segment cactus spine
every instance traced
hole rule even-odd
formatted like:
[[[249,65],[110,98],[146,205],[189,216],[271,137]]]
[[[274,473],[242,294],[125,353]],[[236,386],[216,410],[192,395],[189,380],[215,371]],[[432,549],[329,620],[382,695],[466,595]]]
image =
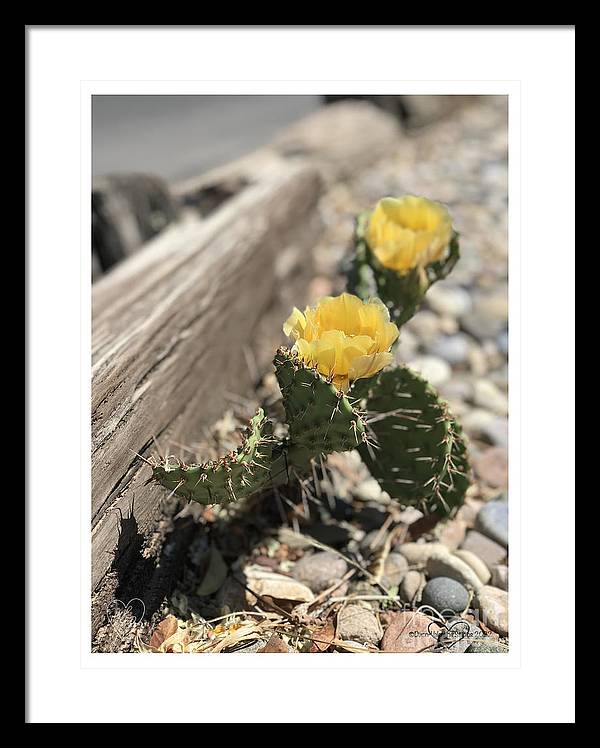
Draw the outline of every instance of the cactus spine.
[[[462,435],[446,404],[426,381],[406,367],[387,369],[375,377],[356,381],[346,396],[315,370],[306,366],[290,351],[280,347],[274,359],[277,378],[280,385],[289,431],[286,439],[279,441],[273,437],[271,425],[261,408],[251,421],[243,446],[220,459],[200,465],[187,465],[171,457],[153,466],[153,479],[177,495],[204,504],[225,504],[245,498],[263,489],[288,483],[293,477],[309,474],[312,461],[320,455],[357,448],[372,474],[389,495],[404,505],[415,505],[426,513],[450,516],[462,503],[469,484],[470,469]]]
[[[324,454],[356,448],[366,441],[366,428],[361,414],[351,406],[349,399],[315,370],[308,367],[290,351],[280,347],[274,359],[276,373],[282,393],[289,433],[285,440],[279,441],[273,437],[271,424],[261,408],[252,419],[242,446],[221,459],[200,465],[187,465],[171,456],[153,466],[153,479],[178,496],[204,504],[226,504],[249,496],[269,486],[277,486],[289,482],[290,476],[306,474],[310,469],[312,460]]]
[[[399,367],[381,372],[377,377],[359,383],[349,393],[366,412],[366,421],[377,449],[365,443],[358,448],[370,471],[390,497],[405,505],[414,505],[426,513],[435,513],[442,516],[450,516],[462,504],[470,479],[470,470],[460,429],[449,412],[447,404],[440,399],[435,389],[417,374],[406,367]]]
[[[236,451],[231,452],[220,459],[202,464],[188,465],[173,457],[169,457],[153,466],[153,479],[178,496],[206,505],[230,503],[249,495],[263,488],[270,480],[274,471],[273,467],[276,442],[272,435],[272,426],[260,408],[251,421],[242,446]]]
[[[361,415],[353,409],[348,398],[315,370],[308,367],[299,359],[282,347],[275,357],[276,374],[283,398],[286,420],[289,425],[289,442],[314,454],[344,451],[358,447],[365,437],[365,426]]]

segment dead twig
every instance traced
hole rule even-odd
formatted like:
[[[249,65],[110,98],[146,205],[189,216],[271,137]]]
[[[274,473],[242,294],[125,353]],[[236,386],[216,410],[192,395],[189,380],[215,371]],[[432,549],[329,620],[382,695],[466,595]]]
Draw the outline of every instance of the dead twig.
[[[309,605],[308,610],[312,610],[319,604],[323,601],[334,591],[338,588],[345,582],[352,578],[356,573],[356,569],[350,569],[342,578],[338,580],[331,586],[319,594],[311,604]]]
[[[366,577],[372,584],[380,588],[386,595],[390,595],[390,591],[386,588],[377,580],[375,576],[357,562],[351,559],[336,549],[318,541],[311,537],[303,535],[300,533],[294,533],[301,539],[314,547],[334,553],[346,561],[349,565],[353,567]]]

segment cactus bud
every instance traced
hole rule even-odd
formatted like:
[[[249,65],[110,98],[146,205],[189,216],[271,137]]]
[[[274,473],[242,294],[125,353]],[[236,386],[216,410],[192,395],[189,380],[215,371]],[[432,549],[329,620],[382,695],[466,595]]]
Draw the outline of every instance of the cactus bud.
[[[365,238],[371,250],[382,265],[403,275],[414,268],[427,266],[442,259],[447,251],[452,235],[452,223],[449,213],[442,204],[424,198],[406,195],[400,198],[387,197],[380,200],[368,221]]]
[[[348,273],[348,287],[363,299],[368,285],[367,281],[372,279],[376,286],[378,295],[391,311],[392,319],[400,326],[414,315],[430,285],[447,276],[459,258],[458,234],[453,230],[450,215],[442,204],[424,198],[407,195],[400,198],[383,198],[371,212],[362,213],[357,219],[352,263]]]

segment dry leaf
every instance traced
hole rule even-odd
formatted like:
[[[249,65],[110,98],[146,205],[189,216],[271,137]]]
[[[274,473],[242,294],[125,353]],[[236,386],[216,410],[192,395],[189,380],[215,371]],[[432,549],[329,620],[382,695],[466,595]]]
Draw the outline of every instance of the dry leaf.
[[[178,628],[178,622],[176,617],[172,615],[169,615],[158,624],[151,637],[149,644],[150,647],[158,650],[164,642],[176,633]]]
[[[321,653],[327,651],[335,637],[335,626],[332,618],[329,618],[323,626],[313,631],[312,636],[315,640],[311,643],[310,652],[313,653]]]
[[[207,596],[212,594],[218,590],[222,585],[227,577],[228,569],[219,550],[215,546],[211,546],[210,551],[208,567],[201,584],[197,588],[195,593],[199,596]]]
[[[190,640],[189,634],[186,629],[178,628],[178,630],[162,644],[160,651],[171,653],[179,653],[188,651],[187,646]]]
[[[408,653],[429,651],[437,645],[438,641],[435,631],[440,625],[434,620],[419,612],[413,611],[389,612],[386,617],[387,627],[380,644],[381,650],[385,652]]]
[[[277,634],[273,634],[266,645],[261,649],[257,651],[260,653],[288,653],[289,649],[283,640]]]
[[[154,631],[150,640],[148,647],[150,651],[158,653],[165,653],[184,652],[188,651],[187,647],[190,641],[189,633],[185,625],[180,627],[180,622],[174,615],[170,615],[158,624]]]

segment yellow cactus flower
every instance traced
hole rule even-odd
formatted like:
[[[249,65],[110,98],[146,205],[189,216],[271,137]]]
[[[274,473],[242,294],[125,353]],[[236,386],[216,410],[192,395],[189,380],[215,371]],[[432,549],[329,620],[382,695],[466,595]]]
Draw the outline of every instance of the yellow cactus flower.
[[[307,307],[304,313],[295,308],[283,327],[284,333],[295,340],[293,350],[307,365],[317,369],[324,376],[331,380],[338,389],[346,392],[352,381],[373,376],[393,360],[393,356],[389,351],[399,334],[398,328],[390,319],[388,310],[379,299],[374,298],[365,303],[352,294],[344,293],[339,296],[323,298],[315,308]]]
[[[447,209],[441,204],[424,198],[406,195],[400,198],[387,197],[380,200],[369,219],[365,238],[370,248],[382,265],[399,273],[404,274],[416,267],[423,267],[443,258],[452,237],[452,221]]]

